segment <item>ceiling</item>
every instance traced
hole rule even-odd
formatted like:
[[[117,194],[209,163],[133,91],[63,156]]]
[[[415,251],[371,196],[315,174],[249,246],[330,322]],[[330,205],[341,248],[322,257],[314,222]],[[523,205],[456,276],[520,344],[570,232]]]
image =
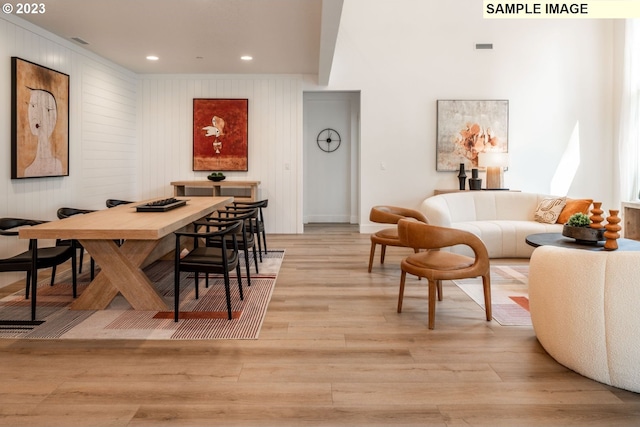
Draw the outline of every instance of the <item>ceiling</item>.
[[[77,38],[87,42],[83,47],[111,61],[137,73],[198,74],[318,74],[329,73],[343,0],[47,0],[45,13],[18,16],[61,37],[79,44]],[[241,55],[252,55],[253,61],[241,61]],[[149,55],[159,56],[159,61],[150,61],[145,58]]]

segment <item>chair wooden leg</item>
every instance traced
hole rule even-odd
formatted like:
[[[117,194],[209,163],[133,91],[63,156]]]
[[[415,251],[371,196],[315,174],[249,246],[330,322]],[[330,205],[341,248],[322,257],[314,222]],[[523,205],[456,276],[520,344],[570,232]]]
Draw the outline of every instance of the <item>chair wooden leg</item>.
[[[372,270],[372,266],[375,253],[376,244],[372,241],[371,245],[369,263],[368,272],[370,273]]]
[[[180,250],[179,240],[178,240],[176,245],[174,261],[174,322],[178,322],[179,318],[179,307],[180,285],[180,281],[179,248]]]
[[[32,271],[31,276],[31,320],[34,321],[36,320],[36,313],[37,283],[37,269],[34,268]]]
[[[27,272],[26,277],[26,284],[25,299],[29,299],[30,297],[31,278],[31,273],[29,272]]]
[[[54,284],[56,272],[56,267],[58,267],[54,265],[52,268],[51,277],[50,286],[53,286]]]
[[[429,308],[428,309],[428,329],[434,329],[435,323],[436,294],[435,296],[437,285],[435,280],[429,280],[428,303]]]
[[[240,299],[242,300],[244,299],[243,294],[242,282],[241,278],[240,263],[237,263],[236,270],[236,275],[237,273],[239,291]],[[249,280],[249,275],[248,278]],[[250,281],[249,284],[250,286]]]
[[[199,299],[199,272],[195,272],[194,282],[195,286],[195,299]],[[207,285],[206,286],[208,289],[208,281],[209,275],[210,274],[206,273],[205,274],[206,279],[205,280]]]
[[[264,243],[264,251],[266,255],[268,251],[267,248],[266,232],[264,228],[264,224],[263,222],[262,233],[262,240]]]
[[[251,287],[250,268],[248,252],[247,250],[244,251],[245,257],[245,268],[247,276],[248,285],[247,286]],[[238,273],[238,277],[240,277],[240,273]],[[240,264],[239,262],[238,265]]]
[[[488,275],[482,277],[483,281],[484,298],[486,315],[486,320],[491,322],[492,318],[492,306],[491,297],[490,276]]]
[[[402,309],[404,291],[405,285],[406,275],[406,271],[402,270],[401,275],[398,300],[397,311],[399,313],[401,313]]]
[[[83,261],[84,253],[84,248],[81,248],[80,251],[79,263],[78,272],[80,275],[82,272]]]
[[[228,316],[228,320],[232,320],[231,302],[230,289],[230,281],[229,274],[228,270],[225,269],[224,274],[224,280],[225,290],[227,305]]]
[[[74,300],[77,296],[77,274],[76,270],[77,266],[77,261],[75,251],[74,251],[71,259],[72,279],[72,293]]]
[[[262,262],[262,238],[260,233],[259,230],[256,234],[257,243],[258,247],[258,252],[260,256],[260,262]]]
[[[177,269],[175,273],[174,284],[174,322],[178,322],[179,318],[179,298],[180,294],[179,281],[179,273]]]
[[[36,320],[36,312],[37,304],[36,306],[37,292],[37,251],[38,243],[37,239],[30,239],[30,245],[32,250],[31,275],[31,320],[34,321]]]
[[[258,267],[258,259],[257,255],[256,246],[254,245],[252,249],[253,250],[253,254],[254,262],[255,266],[256,274],[259,274]],[[245,251],[247,251],[246,248]]]
[[[260,262],[263,262],[262,257],[262,249],[261,236],[259,230],[257,230],[256,234],[255,232],[255,237],[257,241],[258,250],[259,258]],[[255,251],[255,246],[254,249]]]
[[[386,245],[382,244],[381,247],[381,254],[380,263],[383,264],[384,264],[384,261],[386,253]]]
[[[443,297],[442,288],[442,282],[443,281],[439,280],[437,282],[437,291],[438,301],[442,301]]]

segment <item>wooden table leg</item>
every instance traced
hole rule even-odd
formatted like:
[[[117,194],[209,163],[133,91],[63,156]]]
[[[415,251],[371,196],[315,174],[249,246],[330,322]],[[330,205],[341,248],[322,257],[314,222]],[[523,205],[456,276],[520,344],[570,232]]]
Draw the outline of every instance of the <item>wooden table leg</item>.
[[[135,310],[164,311],[169,308],[153,285],[141,269],[142,265],[158,244],[159,240],[127,240],[120,248],[111,240],[86,240],[80,239],[81,243],[100,266],[101,271],[90,284],[88,288],[72,303],[71,308],[81,310],[98,310],[106,308],[120,292]]]

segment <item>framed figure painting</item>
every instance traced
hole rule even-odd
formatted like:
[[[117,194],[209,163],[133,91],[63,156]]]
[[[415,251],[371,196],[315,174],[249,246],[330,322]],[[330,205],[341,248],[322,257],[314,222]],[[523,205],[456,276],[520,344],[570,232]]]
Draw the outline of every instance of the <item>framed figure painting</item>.
[[[248,171],[248,99],[194,99],[193,104],[193,171]]]
[[[508,100],[437,100],[437,132],[436,153],[437,171],[458,171],[461,163],[465,163],[465,169],[478,168],[478,154],[482,152],[508,152]]]
[[[69,75],[36,64],[16,57],[11,57],[12,72],[11,101],[12,112],[11,135],[11,179],[65,176],[69,176]]]

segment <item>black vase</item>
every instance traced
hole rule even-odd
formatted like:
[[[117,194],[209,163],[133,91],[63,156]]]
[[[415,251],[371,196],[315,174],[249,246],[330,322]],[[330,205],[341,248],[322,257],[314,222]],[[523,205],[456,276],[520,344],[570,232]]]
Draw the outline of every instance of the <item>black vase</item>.
[[[466,177],[467,177],[465,170],[465,166],[464,163],[460,163],[460,167],[458,175],[459,185],[459,189],[461,190],[465,190]]]
[[[478,178],[478,169],[474,168],[472,170],[472,178],[469,179],[469,184],[470,190],[481,190],[482,181],[483,180]]]

